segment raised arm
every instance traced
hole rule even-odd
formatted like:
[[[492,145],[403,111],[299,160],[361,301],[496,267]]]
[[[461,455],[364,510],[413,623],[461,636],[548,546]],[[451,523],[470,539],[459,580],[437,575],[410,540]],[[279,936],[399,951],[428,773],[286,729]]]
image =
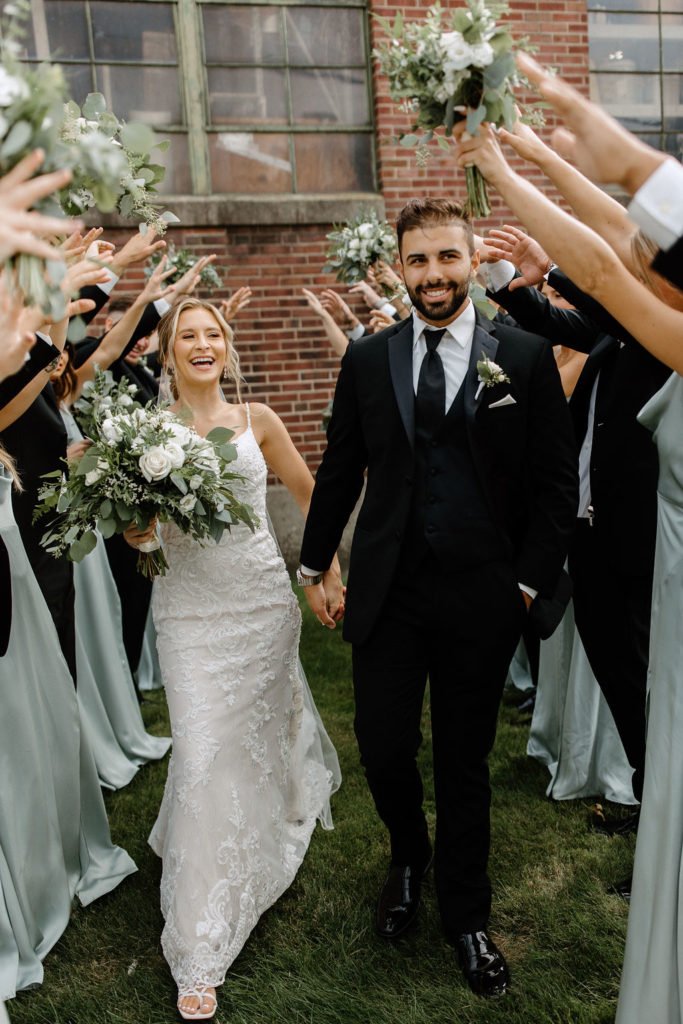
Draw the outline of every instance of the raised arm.
[[[683,329],[683,312],[669,306],[657,298],[626,269],[609,245],[593,231],[570,216],[509,167],[501,151],[495,131],[491,125],[482,124],[476,137],[460,140],[456,150],[456,161],[462,167],[471,162],[480,168],[484,176],[499,192],[509,207],[551,257],[577,285],[604,306],[634,338],[666,365],[683,374],[683,345],[679,342]]]
[[[341,358],[344,354],[349,343],[349,340],[332,316],[313,292],[304,288],[302,292],[309,306],[321,319],[327,337],[336,355]]]

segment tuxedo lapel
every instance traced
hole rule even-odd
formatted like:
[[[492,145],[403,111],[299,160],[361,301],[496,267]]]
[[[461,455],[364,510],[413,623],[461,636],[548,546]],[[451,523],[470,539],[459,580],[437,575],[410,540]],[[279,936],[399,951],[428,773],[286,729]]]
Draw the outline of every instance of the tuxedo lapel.
[[[479,388],[480,382],[478,378],[477,363],[485,357],[495,362],[499,342],[492,332],[494,328],[493,323],[477,313],[477,319],[473,338],[469,365],[464,384],[465,389],[464,396],[465,412],[469,426],[473,425],[476,412],[481,402],[484,389]]]
[[[413,384],[413,319],[410,317],[403,321],[394,335],[390,335],[387,340],[390,371],[393,387],[400,415],[410,443],[414,448],[415,420],[415,398]]]

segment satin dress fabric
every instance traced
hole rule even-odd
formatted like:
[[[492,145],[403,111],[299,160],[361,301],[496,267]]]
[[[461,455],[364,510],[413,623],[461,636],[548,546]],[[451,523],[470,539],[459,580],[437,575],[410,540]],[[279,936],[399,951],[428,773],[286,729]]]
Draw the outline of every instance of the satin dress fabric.
[[[674,373],[638,415],[641,423],[652,431],[659,455],[658,512],[648,679],[647,736],[643,798],[637,838],[624,967],[615,1024],[681,1024],[683,1015],[683,668],[683,378]]]
[[[74,895],[85,905],[110,892],[137,867],[124,850],[112,844],[96,766],[82,722],[73,682],[60,648],[52,618],[31,569],[12,512],[10,476],[3,470],[0,476],[0,534],[8,550],[11,572],[13,614],[8,650],[0,660],[0,950],[0,1000],[12,999],[18,991],[43,982],[43,959],[68,926]]]

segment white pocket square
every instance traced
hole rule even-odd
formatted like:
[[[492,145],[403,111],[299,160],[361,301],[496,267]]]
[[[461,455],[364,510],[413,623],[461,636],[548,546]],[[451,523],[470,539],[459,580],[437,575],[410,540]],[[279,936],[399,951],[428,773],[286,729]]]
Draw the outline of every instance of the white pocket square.
[[[515,404],[516,404],[516,401],[512,395],[508,393],[505,397],[493,403],[488,406],[489,409],[494,409]]]

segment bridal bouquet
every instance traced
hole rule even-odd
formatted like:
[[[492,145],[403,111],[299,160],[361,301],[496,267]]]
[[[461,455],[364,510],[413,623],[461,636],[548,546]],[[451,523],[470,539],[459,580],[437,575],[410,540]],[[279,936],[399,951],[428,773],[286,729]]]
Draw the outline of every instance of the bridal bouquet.
[[[168,284],[173,284],[178,280],[197,262],[197,258],[188,249],[182,248],[176,249],[173,243],[168,243],[163,253],[159,252],[154,254],[147,263],[145,267],[145,274],[148,279],[164,255],[166,259],[166,270],[174,269],[175,272],[166,279]],[[223,283],[212,264],[208,264],[200,271],[199,282],[210,292],[222,287]]]
[[[397,244],[395,232],[388,222],[380,220],[376,212],[372,210],[368,213],[360,212],[357,218],[342,226],[335,226],[335,230],[326,236],[329,241],[333,243],[326,255],[328,261],[322,270],[326,272],[335,272],[338,281],[351,284],[364,280],[370,266],[381,259],[391,264],[396,256]],[[383,285],[383,290],[389,294],[394,292]]]
[[[165,169],[151,160],[149,150],[155,146],[163,150],[169,143],[156,141],[151,129],[143,125],[122,123],[107,109],[104,97],[97,93],[88,96],[82,108],[67,99],[67,86],[61,68],[46,61],[33,67],[20,62],[21,38],[25,32],[24,21],[31,9],[26,0],[14,0],[0,20],[0,175],[6,175],[21,159],[39,147],[46,153],[40,173],[67,168],[72,171],[72,180],[61,192],[40,201],[36,208],[49,215],[78,215],[94,205],[103,212],[115,211],[153,224],[161,234],[167,223],[178,218],[167,212],[160,215],[156,201],[156,186],[163,180]],[[37,305],[56,320],[63,316],[66,300],[58,285],[64,269],[59,259],[48,263],[35,256],[20,254],[9,261],[17,287],[24,295],[27,305]]]
[[[99,373],[88,400],[91,404],[92,443],[82,458],[69,464],[66,477],[59,470],[45,475],[46,483],[41,489],[33,520],[53,510],[58,514],[40,543],[55,556],[66,552],[69,559],[80,562],[97,544],[96,528],[105,539],[134,525],[144,531],[153,520],[175,523],[181,530],[203,544],[209,537],[218,543],[225,529],[242,522],[253,530],[256,521],[251,507],[239,502],[230,489],[230,481],[243,478],[227,468],[238,452],[230,442],[233,432],[219,426],[204,438],[167,409],[151,404],[143,408],[125,402],[130,395],[110,387],[111,373]],[[141,548],[137,568],[147,576],[163,575],[169,567],[157,538]]]
[[[378,58],[382,73],[387,76],[391,95],[413,118],[412,132],[401,136],[400,143],[406,147],[419,146],[419,152],[425,155],[425,147],[433,139],[447,151],[454,124],[466,117],[466,130],[473,136],[483,120],[512,129],[515,119],[515,88],[522,79],[516,68],[512,38],[505,25],[496,23],[496,18],[508,11],[505,3],[490,2],[488,8],[482,0],[465,0],[465,5],[450,12],[446,26],[439,2],[430,7],[423,23],[405,23],[400,12],[392,25],[386,19],[378,18],[392,40],[376,48],[373,55]],[[484,178],[476,167],[467,167],[467,199],[474,217],[489,216],[490,210]],[[435,129],[444,127],[444,135],[435,135]],[[421,136],[414,134],[418,129],[425,133]]]

